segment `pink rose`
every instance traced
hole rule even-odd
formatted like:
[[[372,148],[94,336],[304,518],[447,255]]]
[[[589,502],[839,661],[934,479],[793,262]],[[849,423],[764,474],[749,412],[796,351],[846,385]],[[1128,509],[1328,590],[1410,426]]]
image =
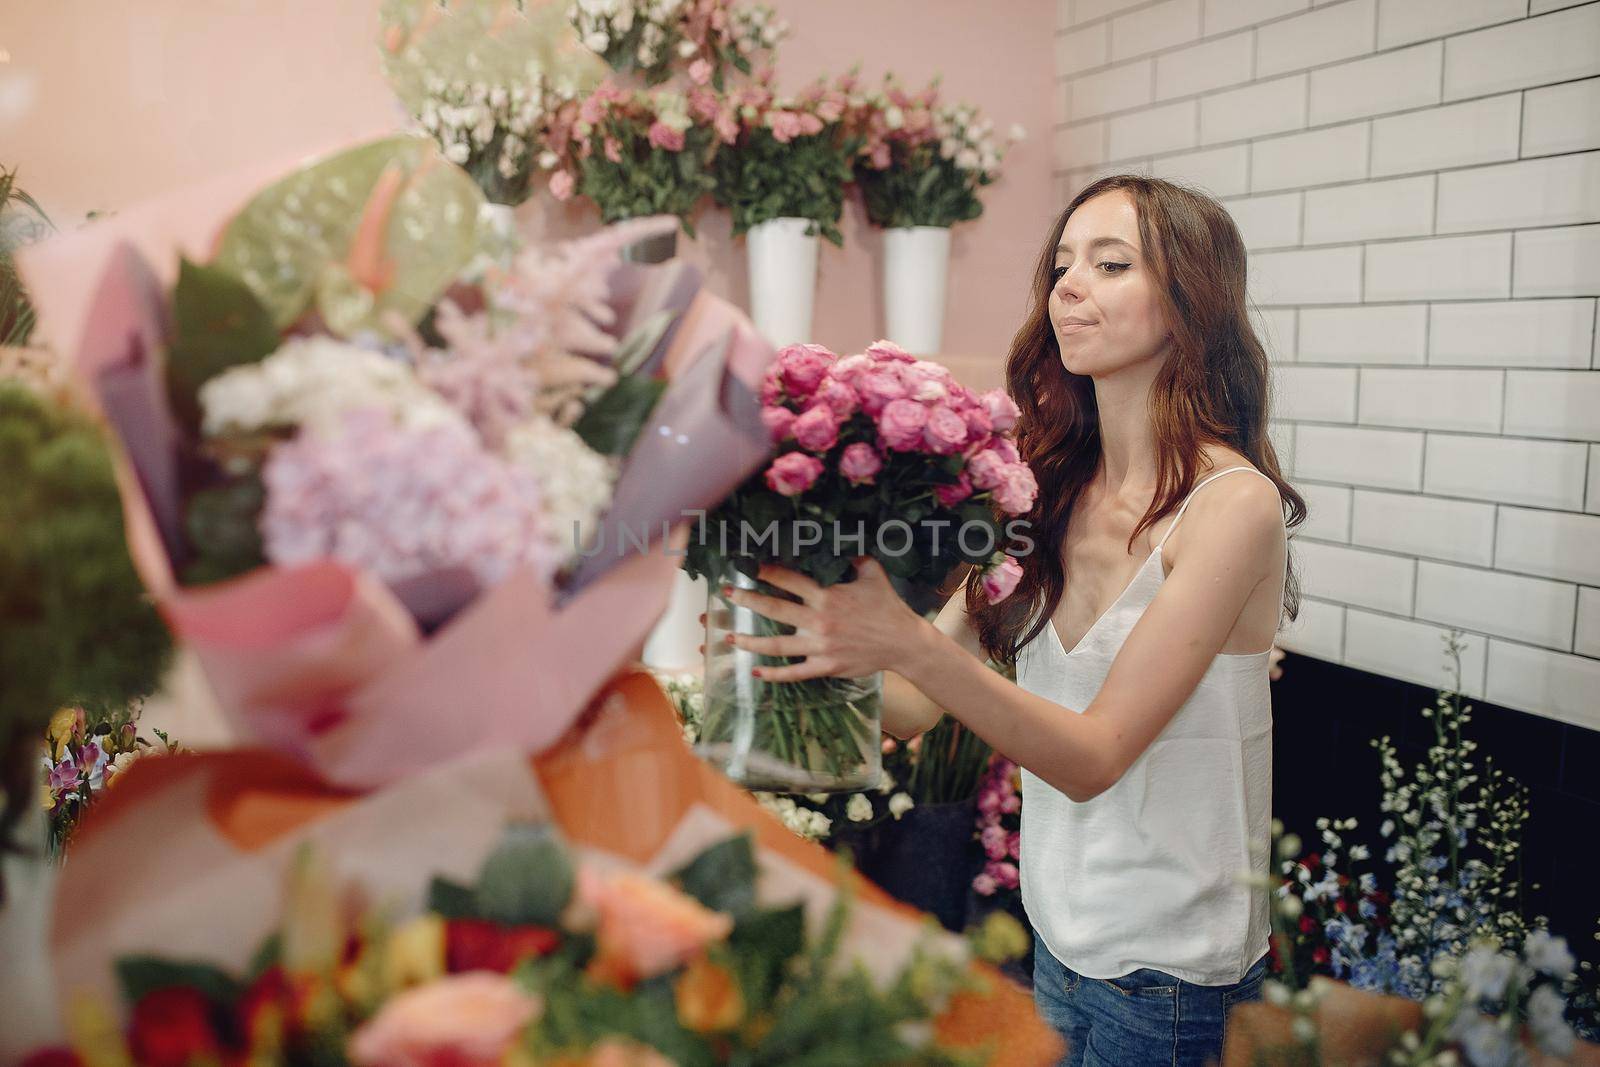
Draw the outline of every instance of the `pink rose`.
[[[992,876],[986,873],[981,873],[973,879],[972,887],[975,892],[983,896],[991,896],[998,890],[998,884]]]
[[[1021,463],[1021,458],[1014,444],[1010,439],[998,437],[988,444],[989,449],[996,452],[1006,463]]]
[[[962,408],[961,414],[967,425],[969,433],[968,441],[981,441],[988,437],[993,429],[991,420],[986,409],[980,405]]]
[[[671,127],[658,120],[650,126],[647,136],[649,143],[654,147],[673,152],[681,151],[685,145],[685,136],[683,131]]]
[[[608,136],[604,140],[603,151],[607,160],[614,164],[622,164],[621,142],[616,138]]]
[[[819,386],[836,358],[832,352],[820,345],[796,344],[785,347],[778,352],[774,365],[787,391],[793,396],[810,396]]]
[[[941,505],[947,507],[952,507],[970,497],[973,491],[973,487],[967,473],[963,471],[956,483],[939,485],[935,487],[935,494]]]
[[[478,971],[443,978],[396,995],[353,1034],[349,1048],[351,1061],[359,1067],[490,1067],[499,1065],[523,1030],[541,1011],[541,1001],[524,993],[517,983],[500,974]]]
[[[687,71],[689,77],[696,86],[704,86],[710,82],[712,74],[712,68],[710,63],[702,57],[690,64]]]
[[[847,446],[842,453],[840,461],[840,473],[853,484],[861,484],[870,483],[883,466],[882,458],[872,446],[864,442],[858,442]]]
[[[803,127],[800,115],[792,111],[780,110],[769,113],[767,123],[774,139],[780,143],[788,143],[796,137],[801,135]]]
[[[868,347],[865,354],[874,359],[908,363],[915,363],[919,361],[900,346],[888,340],[880,340]]]
[[[938,376],[923,369],[923,365],[910,365],[904,372],[903,381],[911,398],[924,403],[937,403],[945,400],[949,395],[946,385]]]
[[[907,395],[905,387],[896,375],[888,371],[874,370],[862,376],[856,386],[861,398],[861,409],[870,416],[877,418],[889,403]]]
[[[886,170],[892,162],[891,150],[888,143],[880,141],[873,145],[869,154],[869,161],[872,168],[879,170]]]
[[[823,128],[823,122],[817,115],[803,112],[800,116],[800,134],[804,136],[819,134]]]
[[[940,406],[928,409],[923,438],[929,450],[938,455],[948,455],[959,451],[967,439],[967,422],[959,415],[947,407]]]
[[[795,413],[786,408],[779,406],[767,406],[762,408],[761,415],[762,420],[771,434],[771,440],[775,443],[781,442],[791,433],[796,417]]]
[[[994,861],[987,864],[984,872],[992,876],[1000,887],[1006,889],[1016,889],[1019,884],[1019,873],[1016,865],[1006,861]]]
[[[776,363],[763,378],[759,390],[759,397],[763,406],[769,407],[779,405],[783,399],[783,390],[782,383],[776,372]]]
[[[598,915],[597,945],[600,956],[632,978],[648,979],[678,968],[701,954],[709,944],[726,939],[734,923],[728,915],[708,909],[693,898],[664,881],[631,872],[601,873],[589,867],[579,866],[577,888],[578,900]]]
[[[1026,464],[1007,464],[1002,470],[1000,484],[994,488],[994,497],[1001,510],[1011,515],[1025,514],[1032,506],[1037,495],[1037,484],[1034,474]]]
[[[830,374],[819,386],[807,406],[824,404],[841,420],[848,418],[859,407],[859,398],[855,390],[847,383]]]
[[[832,376],[841,381],[853,385],[856,380],[873,369],[873,360],[864,354],[857,353],[840,359],[832,366]]]
[[[559,201],[566,201],[572,196],[575,186],[575,181],[572,175],[564,170],[554,172],[549,181],[549,191]]]
[[[978,452],[967,461],[965,472],[970,475],[972,484],[979,489],[992,489],[1000,484],[1007,461],[992,448]]]
[[[825,452],[837,442],[839,422],[832,409],[823,404],[809,409],[793,421],[793,433],[801,447],[813,452]]]
[[[999,603],[1009,597],[1015,589],[1023,574],[1022,568],[1012,556],[1004,555],[1000,563],[984,569],[980,578],[981,586],[987,600],[991,604]]]
[[[988,412],[993,428],[997,432],[1004,432],[1013,428],[1020,414],[1019,409],[1003,389],[997,388],[984,393],[981,398]]]
[[[796,451],[778,456],[764,474],[766,485],[775,492],[785,496],[794,496],[810,488],[824,470],[821,460],[805,453]]]
[[[740,130],[739,124],[731,111],[724,110],[717,115],[713,123],[714,128],[719,138],[726,144],[733,144],[737,141]]]
[[[928,420],[928,409],[913,400],[903,398],[890,401],[882,410],[877,421],[878,430],[886,447],[901,452],[918,450],[923,443],[923,432]]]

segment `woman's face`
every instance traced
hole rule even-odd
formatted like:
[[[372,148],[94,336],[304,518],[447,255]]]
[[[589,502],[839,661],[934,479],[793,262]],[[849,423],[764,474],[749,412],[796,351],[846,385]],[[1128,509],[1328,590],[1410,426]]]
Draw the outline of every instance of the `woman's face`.
[[[1141,362],[1165,355],[1169,335],[1153,278],[1141,248],[1134,200],[1123,190],[1112,190],[1094,197],[1079,206],[1068,219],[1056,252],[1048,311],[1065,369],[1078,375],[1105,376]]]

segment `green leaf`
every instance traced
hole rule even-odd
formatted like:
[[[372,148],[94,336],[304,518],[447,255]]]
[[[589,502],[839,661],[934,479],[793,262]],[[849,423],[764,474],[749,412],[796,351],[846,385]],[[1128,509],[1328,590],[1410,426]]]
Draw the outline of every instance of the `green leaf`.
[[[259,475],[253,472],[217,486],[193,493],[186,506],[185,519],[187,538],[200,554],[183,569],[184,584],[197,585],[224,580],[250,571],[266,561],[257,521],[266,496]]]
[[[264,973],[281,962],[282,954],[282,935],[276,932],[264,939],[253,955],[246,971],[246,982],[253,982]]]
[[[649,377],[631,376],[619,379],[590,403],[573,426],[573,430],[591,448],[603,455],[626,456],[667,386],[664,380]]]
[[[174,337],[167,356],[166,377],[168,392],[178,419],[192,431],[197,431],[200,423],[199,389],[206,381],[232,367],[259,361],[278,347],[279,336],[268,310],[245,283],[225,269],[195,264],[184,258],[173,294]]]
[[[558,926],[560,915],[571,899],[575,878],[574,869],[567,850],[548,826],[524,824],[511,827],[502,842],[485,862],[475,894],[476,911],[479,916],[510,925]]]
[[[621,341],[612,361],[619,375],[625,377],[636,373],[640,365],[652,355],[661,339],[676,317],[676,313],[670,310],[664,310],[655,313],[633,330]]]
[[[751,836],[747,833],[726,840],[707,849],[672,876],[684,891],[710,909],[738,917],[749,913],[755,906],[755,882],[757,873]]]
[[[438,914],[445,919],[468,919],[477,918],[477,896],[472,888],[436,875],[430,882],[427,895],[427,910]]]
[[[236,1000],[240,992],[239,983],[223,971],[212,965],[196,961],[174,961],[147,955],[134,955],[119,958],[113,966],[126,1003],[135,1004],[149,994],[163,989],[176,988],[192,989],[217,1006],[229,1006]]]
[[[429,139],[406,135],[366,143],[304,167],[258,193],[228,225],[214,263],[252,287],[281,330],[298,320],[315,298],[329,326],[346,335],[365,329],[382,330],[382,315],[393,310],[415,325],[478,251],[478,210],[485,198],[465,171],[444,162]],[[345,267],[370,198],[386,173],[397,171],[401,184],[382,229],[382,256],[391,274],[376,293],[363,289]]]
[[[752,1013],[764,1010],[778,991],[791,961],[803,951],[805,936],[804,906],[798,904],[787,908],[755,911],[738,921],[728,941],[735,956],[738,976]]]

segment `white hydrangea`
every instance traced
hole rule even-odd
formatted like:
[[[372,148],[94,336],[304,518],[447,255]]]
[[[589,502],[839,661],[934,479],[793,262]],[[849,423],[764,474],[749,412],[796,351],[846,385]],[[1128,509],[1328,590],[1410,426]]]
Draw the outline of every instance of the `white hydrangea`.
[[[561,559],[572,559],[580,546],[589,542],[596,532],[599,518],[610,504],[617,472],[611,460],[592,450],[575,432],[543,417],[535,417],[510,430],[505,441],[505,454],[514,464],[532,473],[539,483],[547,541]]]
[[[291,339],[260,362],[234,367],[211,379],[199,390],[203,431],[207,436],[301,426],[330,432],[339,426],[346,411],[375,407],[390,413],[397,425],[416,430],[439,425],[467,427],[461,416],[435,392],[423,385],[406,365],[379,352],[320,335]]]

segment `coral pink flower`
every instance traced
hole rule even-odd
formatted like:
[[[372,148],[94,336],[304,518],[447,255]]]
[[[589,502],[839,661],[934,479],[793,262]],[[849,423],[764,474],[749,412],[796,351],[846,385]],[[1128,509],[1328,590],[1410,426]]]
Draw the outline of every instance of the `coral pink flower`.
[[[599,915],[598,944],[601,955],[622,965],[636,978],[645,979],[671,971],[701,954],[709,944],[725,939],[733,928],[732,917],[709,909],[666,882],[630,872],[602,873],[586,867],[579,867],[578,890],[579,899]]]
[[[552,195],[559,201],[566,201],[572,196],[575,185],[574,177],[568,172],[563,170],[554,172],[549,181],[549,189]]]
[[[765,472],[764,478],[768,487],[781,495],[794,496],[810,488],[821,474],[824,468],[821,460],[801,452],[789,452],[777,457]]]
[[[840,473],[853,484],[863,484],[870,483],[883,466],[882,458],[872,446],[864,442],[858,442],[847,446],[842,453],[840,460]]]
[[[620,164],[622,160],[621,143],[617,138],[608,136],[604,140],[603,149],[606,159],[614,164]]]
[[[444,978],[397,995],[353,1035],[349,1048],[351,1061],[359,1067],[493,1067],[500,1064],[522,1031],[541,1012],[541,1002],[523,992],[514,981],[492,972],[473,972]]]
[[[827,405],[820,405],[808,409],[794,421],[793,432],[797,441],[803,448],[813,452],[825,452],[837,442],[839,419]]]
[[[688,76],[696,86],[705,86],[710,82],[712,74],[712,68],[710,63],[702,57],[690,64],[687,71]]]
[[[1007,599],[1015,589],[1023,574],[1021,567],[1013,557],[1006,555],[1000,563],[984,570],[981,576],[981,585],[986,598],[990,604],[995,604]]]
[[[651,125],[648,132],[648,141],[654,147],[673,152],[681,151],[685,146],[685,136],[683,131],[675,129],[658,120]]]
[[[767,123],[774,139],[780,143],[788,143],[804,132],[800,114],[786,110],[778,110],[770,113],[767,117]]]
[[[928,420],[928,409],[913,400],[903,398],[889,401],[878,417],[877,426],[884,443],[889,449],[902,452],[918,450],[923,443],[923,432]]]

